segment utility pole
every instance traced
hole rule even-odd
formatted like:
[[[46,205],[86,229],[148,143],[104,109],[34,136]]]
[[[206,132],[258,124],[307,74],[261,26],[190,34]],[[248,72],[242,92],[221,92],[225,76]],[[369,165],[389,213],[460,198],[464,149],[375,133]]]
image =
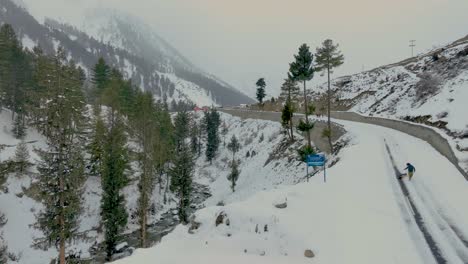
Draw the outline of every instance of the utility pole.
[[[410,44],[409,47],[411,47],[411,57],[415,56],[414,55],[414,47],[416,46],[415,43],[416,40],[410,40]]]

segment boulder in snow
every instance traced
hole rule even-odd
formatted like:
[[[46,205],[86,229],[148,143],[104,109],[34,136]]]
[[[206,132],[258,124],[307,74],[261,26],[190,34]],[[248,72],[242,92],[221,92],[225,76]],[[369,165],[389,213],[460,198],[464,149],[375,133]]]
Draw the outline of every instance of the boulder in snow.
[[[225,217],[228,221],[227,216],[225,212],[221,212],[221,214],[220,212],[216,219],[215,224],[217,226],[223,223],[224,223],[224,221]]]
[[[283,202],[285,203],[275,204],[275,207],[279,209],[283,209],[287,207],[287,202]]]
[[[308,258],[312,258],[316,256],[315,255],[312,250],[308,249],[306,251],[305,249],[304,256]]]

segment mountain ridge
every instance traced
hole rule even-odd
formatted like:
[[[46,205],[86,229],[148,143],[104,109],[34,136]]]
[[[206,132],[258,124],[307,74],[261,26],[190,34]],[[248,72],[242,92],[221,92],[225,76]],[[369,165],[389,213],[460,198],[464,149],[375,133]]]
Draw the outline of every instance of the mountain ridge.
[[[64,24],[51,18],[45,19],[43,25],[23,7],[17,5],[9,0],[0,0],[0,22],[12,24],[23,44],[31,49],[33,45],[38,45],[47,53],[52,54],[59,45],[63,46],[70,58],[89,72],[100,57],[104,57],[107,63],[121,71],[127,78],[131,78],[133,83],[142,89],[152,92],[158,99],[176,102],[186,101],[193,102],[199,105],[235,105],[253,102],[253,100],[227,83],[220,80],[212,75],[200,70],[184,57],[180,53],[161,38],[160,39],[173,56],[172,60],[156,47],[149,46],[150,41],[146,41],[138,47],[139,43],[133,43],[138,48],[132,49],[125,49],[109,43],[105,43],[72,25]],[[132,24],[117,22],[122,27],[132,28]],[[130,32],[126,39],[133,39],[131,34],[138,34],[138,32]],[[146,50],[140,54],[141,48],[146,45]]]

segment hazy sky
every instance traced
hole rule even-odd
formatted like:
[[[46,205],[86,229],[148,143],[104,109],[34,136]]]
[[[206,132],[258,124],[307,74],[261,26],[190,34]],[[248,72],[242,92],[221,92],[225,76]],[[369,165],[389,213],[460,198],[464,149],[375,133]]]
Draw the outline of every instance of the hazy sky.
[[[299,44],[306,43],[314,49],[326,38],[330,38],[339,43],[345,56],[345,64],[335,72],[335,76],[353,73],[410,57],[409,39],[416,39],[416,52],[422,52],[439,45],[445,44],[468,34],[468,0],[259,0],[24,0],[34,14],[61,18],[67,21],[79,21],[84,8],[102,6],[123,10],[138,16],[154,27],[158,33],[194,63],[253,96],[255,91],[255,82],[260,77],[265,77],[267,82],[267,94],[276,96]]]

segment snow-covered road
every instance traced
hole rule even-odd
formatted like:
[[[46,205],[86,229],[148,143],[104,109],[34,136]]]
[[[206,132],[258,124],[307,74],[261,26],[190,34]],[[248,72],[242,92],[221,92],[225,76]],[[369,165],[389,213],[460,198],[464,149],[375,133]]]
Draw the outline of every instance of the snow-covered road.
[[[321,175],[311,178],[310,182],[263,191],[245,199],[222,206],[207,207],[196,213],[196,218],[201,224],[194,234],[189,234],[186,226],[180,226],[153,248],[139,250],[132,256],[117,263],[201,263],[310,263],[304,256],[304,249],[312,249],[315,254],[314,263],[413,263],[467,263],[467,246],[465,240],[468,236],[468,211],[465,206],[468,199],[468,186],[455,167],[426,142],[394,130],[366,124],[337,120],[350,132],[352,145],[345,148],[340,155],[340,162],[328,170],[328,181],[324,184]],[[401,172],[407,162],[411,162],[418,170],[411,182],[404,180],[403,185],[407,190],[407,196],[403,192],[395,175],[394,163]],[[223,211],[231,221],[229,225],[215,226],[215,219]],[[280,200],[287,200],[287,209],[278,209],[271,205]],[[433,240],[432,246],[428,244],[426,235],[421,231],[421,224]],[[268,232],[257,228],[268,225]],[[415,216],[416,212],[421,216],[420,222]],[[441,258],[434,258],[435,252],[439,254]]]
[[[400,188],[395,188],[394,182],[392,184],[403,214],[408,218],[407,222],[410,233],[420,253],[425,259],[425,263],[468,263],[468,229],[468,216],[463,204],[468,200],[467,185],[465,181],[459,179],[460,173],[447,159],[436,151],[426,142],[394,130],[369,125],[364,128],[369,131],[374,130],[375,136],[380,139],[385,146],[390,164],[394,172],[394,180]],[[416,175],[411,182],[405,177],[403,181],[395,180],[402,173],[407,161],[418,167]],[[359,127],[354,124],[338,121],[354,132]]]

